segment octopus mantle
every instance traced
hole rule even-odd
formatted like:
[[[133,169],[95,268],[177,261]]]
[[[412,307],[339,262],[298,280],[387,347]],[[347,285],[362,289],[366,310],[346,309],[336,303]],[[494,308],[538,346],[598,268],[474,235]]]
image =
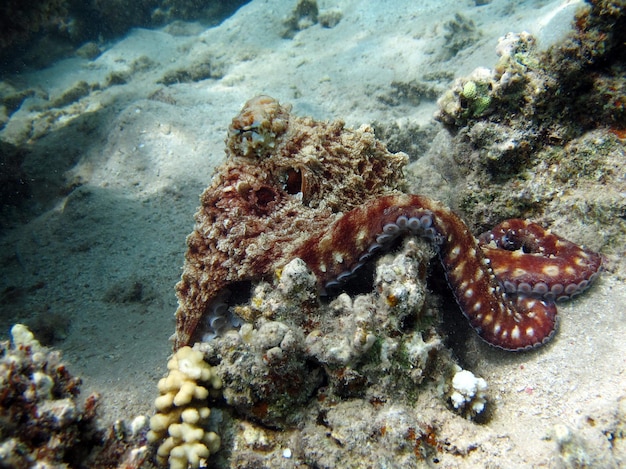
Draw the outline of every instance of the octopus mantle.
[[[292,116],[289,109],[268,96],[259,96],[247,102],[239,115],[233,119],[226,142],[227,160],[217,171],[210,186],[203,192],[194,231],[188,238],[188,248],[182,279],[177,285],[179,304],[174,349],[199,341],[210,328],[218,330],[225,314],[222,292],[239,282],[267,279],[294,258],[301,258],[316,275],[320,292],[339,286],[374,255],[389,248],[400,236],[421,236],[436,244],[449,283],[463,313],[480,336],[491,345],[508,350],[522,350],[545,344],[554,334],[558,323],[555,301],[571,297],[585,290],[602,270],[602,256],[563,239],[535,224],[521,220],[508,220],[476,239],[458,216],[438,202],[423,196],[402,194],[404,180],[402,169],[407,161],[406,154],[390,154],[367,126],[354,130],[345,129],[342,122],[325,123]]]

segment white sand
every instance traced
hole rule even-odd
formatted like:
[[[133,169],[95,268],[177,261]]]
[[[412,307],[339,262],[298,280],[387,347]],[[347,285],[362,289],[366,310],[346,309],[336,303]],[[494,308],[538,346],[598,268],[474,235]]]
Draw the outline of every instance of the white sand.
[[[564,32],[579,2],[495,0],[487,6],[475,7],[474,2],[450,0],[375,2],[361,0],[319,1],[320,8],[339,7],[344,18],[331,30],[317,25],[297,33],[293,39],[281,39],[282,21],[296,2],[281,0],[254,0],[221,25],[197,34],[193,24],[188,36],[174,36],[163,31],[135,30],[92,62],[77,58],[61,62],[50,69],[9,78],[19,87],[42,88],[54,100],[81,79],[102,88],[73,103],[50,111],[36,111],[37,98],[30,99],[9,120],[0,137],[21,144],[30,138],[33,151],[25,163],[34,173],[83,183],[66,197],[58,196],[58,188],[37,187],[34,196],[53,206],[42,214],[3,233],[0,291],[14,285],[27,291],[17,304],[2,304],[2,334],[15,322],[26,321],[40,314],[60,313],[72,319],[67,339],[57,343],[72,371],[84,378],[84,395],[97,390],[103,397],[103,413],[108,418],[130,418],[139,413],[150,413],[157,379],[164,373],[174,325],[175,287],[183,262],[186,235],[191,232],[199,194],[209,182],[213,167],[221,162],[227,126],[246,100],[262,92],[294,105],[294,113],[322,119],[344,119],[351,126],[372,122],[429,123],[436,106],[431,100],[417,107],[384,105],[377,97],[389,92],[391,81],[421,80],[425,73],[446,71],[462,77],[478,66],[494,66],[497,38],[509,31],[531,30],[545,46]],[[626,451],[622,442],[611,448],[607,434],[616,428],[618,401],[626,398],[626,287],[606,274],[596,286],[576,301],[561,306],[561,329],[552,344],[529,354],[505,354],[474,340],[466,356],[466,367],[486,379],[496,410],[488,425],[458,424],[458,418],[445,423],[441,435],[459,446],[473,440],[481,448],[453,464],[498,467],[556,467],[556,443],[545,438],[556,424],[564,423],[584,437],[597,468],[626,464]],[[448,61],[441,59],[446,23],[460,10],[483,32],[479,41]],[[168,71],[193,68],[208,61],[221,78],[164,86],[157,83]],[[126,74],[126,84],[105,87],[110,73]]]

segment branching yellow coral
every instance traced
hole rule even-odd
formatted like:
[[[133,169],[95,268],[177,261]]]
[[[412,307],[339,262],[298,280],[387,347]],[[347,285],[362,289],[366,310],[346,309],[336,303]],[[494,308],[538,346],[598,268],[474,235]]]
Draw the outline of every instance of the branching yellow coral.
[[[202,462],[219,449],[220,437],[214,432],[205,430],[205,425],[211,412],[205,401],[209,395],[209,388],[220,389],[222,385],[220,378],[216,375],[211,366],[204,362],[202,353],[189,347],[182,347],[168,362],[168,375],[160,380],[158,384],[160,395],[155,401],[157,412],[151,419],[148,440],[152,443],[161,442],[157,452],[157,459],[160,464],[169,463],[170,469],[198,468]]]

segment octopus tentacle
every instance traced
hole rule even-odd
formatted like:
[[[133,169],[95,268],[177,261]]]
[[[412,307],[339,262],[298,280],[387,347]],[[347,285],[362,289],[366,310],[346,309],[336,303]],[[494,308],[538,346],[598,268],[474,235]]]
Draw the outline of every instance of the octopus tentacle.
[[[519,293],[554,300],[567,299],[579,294],[591,285],[601,271],[603,259],[601,255],[590,250],[581,247],[554,234],[538,225],[522,219],[514,219],[503,222],[479,237],[479,244],[484,253],[491,261],[492,267],[497,277],[501,278],[508,293]]]
[[[434,200],[419,195],[393,195],[379,198],[345,214],[329,227],[321,237],[311,238],[292,254],[296,257],[301,257],[315,273],[322,284],[321,288],[334,286],[355,271],[372,255],[388,246],[398,236],[415,235],[431,239],[439,248],[439,257],[446,271],[447,278],[462,311],[481,337],[491,345],[508,350],[522,350],[542,345],[554,335],[557,325],[557,309],[549,294],[545,299],[535,298],[519,290],[507,292],[502,282],[511,282],[503,268],[507,263],[506,258],[513,254],[498,247],[496,251],[506,253],[498,258],[501,277],[492,269],[491,250],[483,251],[463,221],[450,210]],[[560,248],[566,248],[569,259],[592,259],[591,254],[558,237],[546,241],[546,256],[537,255],[534,259],[541,259],[540,269],[549,270],[549,266],[562,263]],[[601,263],[590,262],[589,270],[599,271]],[[540,235],[536,225],[526,224],[527,229]],[[504,236],[495,236],[490,240],[504,242]],[[525,267],[531,272],[535,266],[526,261]],[[593,281],[594,273],[586,276],[587,282]],[[547,248],[551,245],[560,246],[554,252]]]

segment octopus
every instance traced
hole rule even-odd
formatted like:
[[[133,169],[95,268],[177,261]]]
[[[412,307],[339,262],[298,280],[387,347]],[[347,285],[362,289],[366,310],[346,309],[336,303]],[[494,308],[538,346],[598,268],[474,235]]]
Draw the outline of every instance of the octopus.
[[[347,129],[342,121],[321,122],[292,115],[289,107],[268,96],[259,96],[248,101],[230,125],[226,142],[226,162],[217,169],[210,186],[202,193],[195,228],[187,240],[188,247],[182,277],[176,287],[178,303],[174,349],[202,340],[208,330],[219,330],[227,316],[224,294],[241,283],[269,279],[292,259],[301,258],[317,278],[320,295],[339,288],[375,255],[395,247],[399,238],[410,236],[424,237],[435,245],[449,285],[461,310],[481,338],[494,347],[513,351],[528,350],[546,343],[554,336],[558,322],[556,302],[580,294],[595,281],[602,269],[603,255],[572,243],[531,222],[519,219],[507,220],[476,238],[460,217],[439,202],[425,196],[404,193],[403,168],[408,161],[404,153],[389,153],[367,125],[355,130]]]

